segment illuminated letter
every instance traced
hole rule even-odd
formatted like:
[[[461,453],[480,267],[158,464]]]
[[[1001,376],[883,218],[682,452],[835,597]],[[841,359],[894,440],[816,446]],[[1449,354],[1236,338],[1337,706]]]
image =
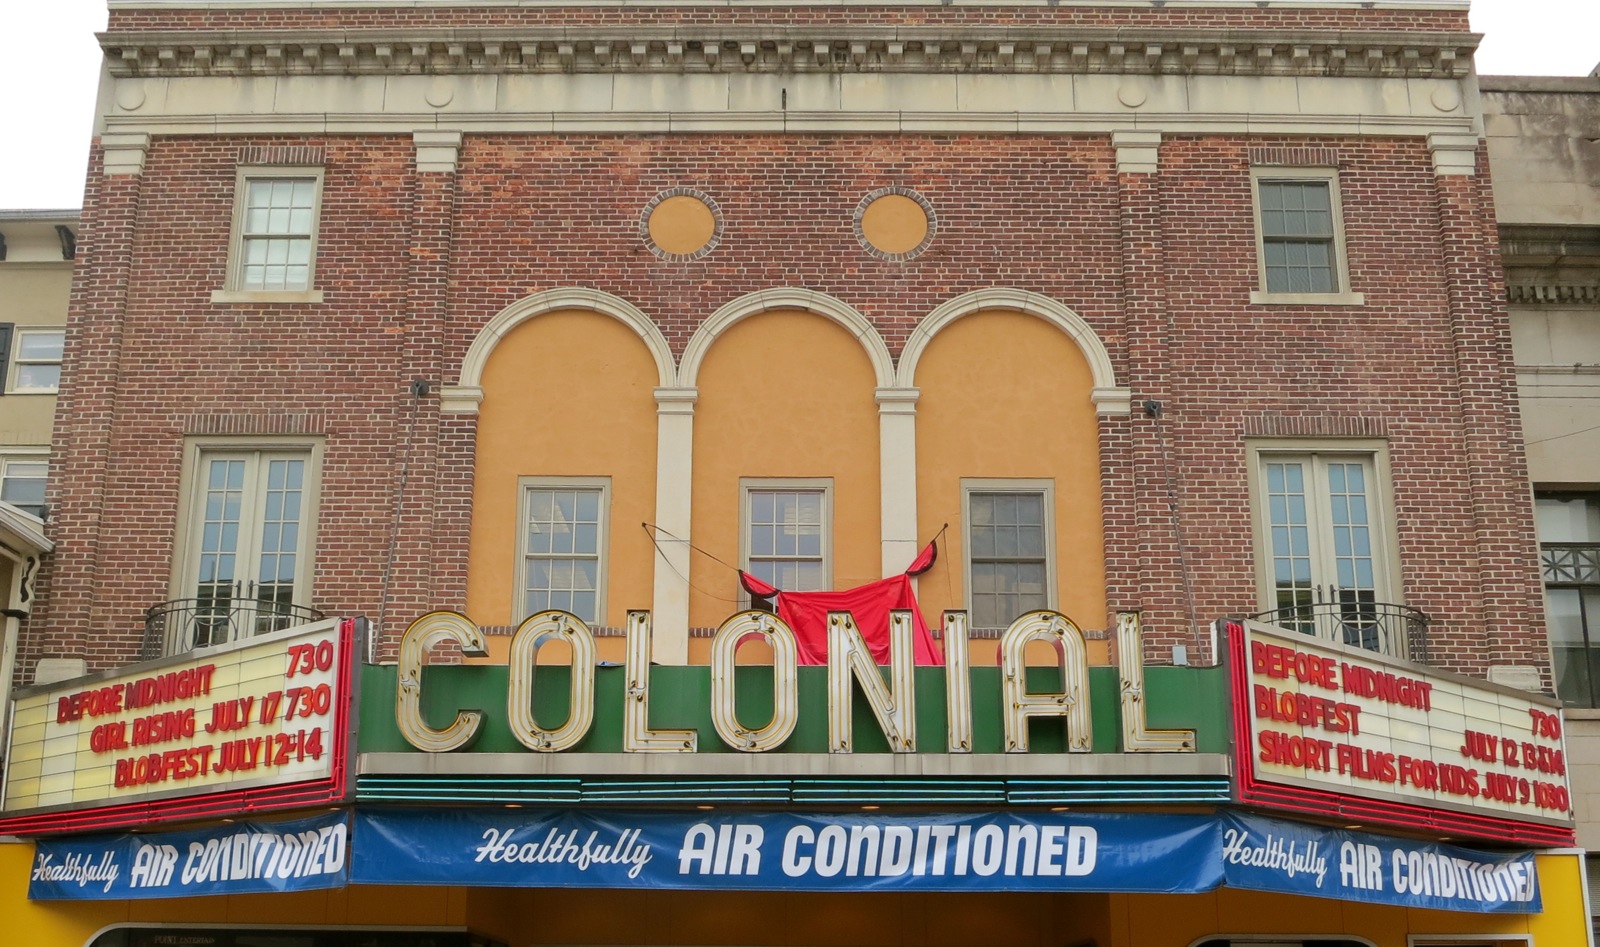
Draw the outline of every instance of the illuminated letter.
[[[651,649],[650,613],[646,611],[629,611],[627,615],[626,636],[627,647],[626,670],[628,684],[625,696],[623,748],[625,752],[696,752],[698,733],[693,730],[651,730],[648,725]]]
[[[867,645],[848,612],[829,612],[828,617],[828,670],[829,752],[848,753],[852,748],[852,676],[857,681],[892,750],[897,753],[915,753],[914,660],[912,641],[912,612],[897,610],[890,613],[890,663],[892,691],[885,683]]]
[[[1028,721],[1033,716],[1060,716],[1066,719],[1068,751],[1073,752],[1090,752],[1092,736],[1090,717],[1086,646],[1082,633],[1071,620],[1058,612],[1043,610],[1028,613],[1018,618],[1001,636],[1003,710],[1006,752],[1028,752]],[[1026,649],[1032,640],[1046,640],[1056,649],[1064,687],[1061,693],[1029,694],[1026,685]]]
[[[1150,730],[1146,725],[1144,694],[1144,672],[1141,631],[1138,613],[1122,612],[1117,615],[1117,649],[1120,683],[1123,751],[1128,752],[1195,752],[1195,731],[1187,729]]]
[[[946,665],[947,728],[947,750],[951,753],[970,753],[972,749],[972,725],[970,659],[968,638],[967,615],[964,611],[945,611],[943,617],[943,634]]]
[[[767,612],[750,609],[730,617],[715,632],[711,645],[711,708],[713,724],[719,736],[731,747],[745,752],[763,752],[781,746],[792,734],[798,721],[797,644],[793,631],[783,620]],[[740,642],[749,635],[760,635],[770,644],[773,654],[773,717],[766,727],[755,730],[745,729],[737,720],[735,696],[735,658]]]
[[[557,752],[570,749],[585,737],[593,721],[596,646],[591,632],[580,618],[564,611],[548,610],[526,618],[514,633],[509,657],[508,710],[509,725],[516,739],[530,749],[543,752]],[[542,729],[535,719],[532,706],[538,649],[551,638],[560,638],[569,643],[571,672],[568,720],[559,728],[550,732]]]
[[[487,655],[484,639],[478,627],[465,616],[455,612],[437,611],[420,617],[407,628],[400,642],[397,670],[396,709],[397,728],[408,743],[425,752],[447,752],[468,747],[477,735],[482,716],[479,710],[460,711],[446,728],[438,731],[424,722],[421,706],[422,672],[426,655],[437,644],[446,640],[454,641],[465,655],[480,657]]]

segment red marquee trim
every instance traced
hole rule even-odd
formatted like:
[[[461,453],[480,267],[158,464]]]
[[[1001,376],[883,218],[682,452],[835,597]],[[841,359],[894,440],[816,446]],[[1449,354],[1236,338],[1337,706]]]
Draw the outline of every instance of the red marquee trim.
[[[40,813],[0,820],[0,834],[31,836],[117,829],[162,822],[224,818],[292,808],[304,808],[345,802],[350,791],[349,751],[351,714],[356,701],[355,619],[343,619],[339,627],[339,657],[342,664],[342,690],[345,697],[334,710],[330,775],[324,778],[276,786],[216,792],[167,799]]]

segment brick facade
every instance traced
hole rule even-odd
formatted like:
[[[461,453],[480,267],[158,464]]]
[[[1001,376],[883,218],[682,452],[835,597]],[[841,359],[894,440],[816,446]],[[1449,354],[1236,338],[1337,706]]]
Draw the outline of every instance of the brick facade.
[[[962,293],[1003,286],[1051,297],[1082,317],[1104,343],[1135,411],[1099,420],[1109,608],[1143,610],[1149,660],[1168,661],[1175,644],[1208,661],[1207,623],[1258,609],[1244,442],[1246,436],[1382,438],[1391,456],[1403,602],[1430,615],[1432,663],[1481,676],[1495,663],[1533,666],[1548,680],[1537,566],[1487,173],[1439,176],[1426,140],[1415,136],[1165,133],[1154,174],[1120,170],[1111,134],[533,134],[466,130],[454,172],[417,171],[409,135],[154,135],[141,173],[110,176],[91,168],[57,432],[51,531],[58,544],[23,641],[22,680],[40,657],[83,656],[97,669],[135,658],[143,609],[169,597],[185,435],[288,431],[325,437],[314,606],[328,613],[382,617],[385,654],[407,622],[429,609],[464,607],[476,419],[439,411],[438,386],[452,384],[478,331],[511,303],[542,290],[587,286],[629,301],[659,326],[677,358],[703,319],[733,299],[772,287],[806,287],[861,311],[897,358],[922,316]],[[632,24],[1131,27],[1158,29],[1462,33],[1466,13],[1452,10],[1025,8],[525,8],[362,10],[113,10],[108,45],[139,31],[443,29]],[[320,155],[324,173],[315,283],[323,303],[212,303],[225,282],[236,170],[243,159]],[[1305,162],[1338,167],[1351,280],[1363,306],[1251,304],[1257,277],[1250,166]],[[915,188],[938,212],[938,235],[926,253],[904,263],[863,253],[850,223],[861,196],[885,185]],[[720,246],[701,260],[667,263],[643,249],[639,210],[664,189],[688,186],[712,196],[727,222]]]

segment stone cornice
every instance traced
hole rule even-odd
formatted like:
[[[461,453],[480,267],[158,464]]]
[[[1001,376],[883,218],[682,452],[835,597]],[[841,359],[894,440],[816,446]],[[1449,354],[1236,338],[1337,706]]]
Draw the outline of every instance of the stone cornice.
[[[1470,33],[1321,32],[1266,30],[1204,31],[1074,27],[884,27],[849,25],[792,27],[683,26],[361,31],[298,31],[110,33],[100,35],[109,71],[115,77],[338,75],[413,75],[594,72],[693,73],[1084,73],[1164,75],[1414,77],[1454,78],[1466,75],[1479,37]]]

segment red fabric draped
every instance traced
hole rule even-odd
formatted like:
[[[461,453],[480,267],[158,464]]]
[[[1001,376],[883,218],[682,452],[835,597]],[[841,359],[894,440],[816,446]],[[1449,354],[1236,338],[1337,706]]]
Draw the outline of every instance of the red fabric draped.
[[[737,573],[746,592],[757,598],[776,598],[777,613],[794,631],[798,644],[798,663],[802,665],[823,665],[827,663],[827,613],[834,611],[850,611],[876,663],[882,666],[890,662],[889,613],[894,610],[910,610],[913,615],[913,662],[918,665],[944,665],[943,657],[936,646],[916,600],[910,578],[928,571],[937,559],[936,540],[923,548],[903,574],[843,591],[785,592],[742,570]]]
[[[798,641],[798,660],[800,665],[822,665],[827,663],[827,613],[831,611],[850,611],[877,664],[884,665],[890,661],[889,614],[891,610],[911,610],[913,617],[913,650],[915,663],[919,665],[940,665],[944,663],[921,613],[912,588],[910,576],[903,574],[847,590],[819,592],[779,592],[777,596],[778,615],[793,629]]]

